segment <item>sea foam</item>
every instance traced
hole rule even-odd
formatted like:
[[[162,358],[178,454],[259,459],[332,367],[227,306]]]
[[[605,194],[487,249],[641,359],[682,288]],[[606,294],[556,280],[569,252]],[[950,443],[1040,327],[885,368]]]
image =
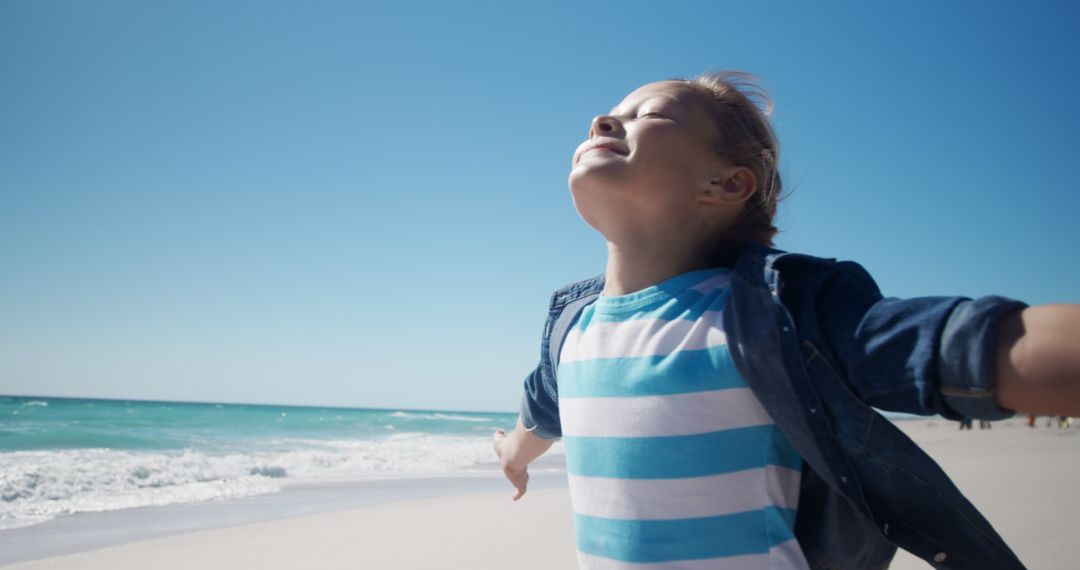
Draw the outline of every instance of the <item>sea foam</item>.
[[[421,433],[398,433],[383,438],[367,440],[280,440],[259,449],[216,453],[202,450],[150,451],[103,449],[75,449],[48,451],[20,451],[0,453],[0,530],[36,524],[64,514],[100,511],[234,498],[275,492],[292,482],[331,480],[344,481],[406,476],[463,474],[496,461],[489,439],[473,436],[450,436]]]

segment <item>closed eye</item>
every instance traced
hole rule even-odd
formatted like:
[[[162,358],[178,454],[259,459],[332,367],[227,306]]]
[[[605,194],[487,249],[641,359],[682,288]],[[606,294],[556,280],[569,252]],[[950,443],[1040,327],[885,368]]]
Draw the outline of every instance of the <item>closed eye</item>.
[[[639,118],[651,117],[666,118],[668,118],[666,116],[660,113],[656,112],[648,112],[640,115]]]

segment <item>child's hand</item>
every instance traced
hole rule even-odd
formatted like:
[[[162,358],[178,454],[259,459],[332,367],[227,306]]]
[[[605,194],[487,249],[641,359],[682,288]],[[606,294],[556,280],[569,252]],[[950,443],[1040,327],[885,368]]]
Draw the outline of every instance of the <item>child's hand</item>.
[[[504,474],[516,489],[516,493],[513,497],[514,502],[518,500],[525,494],[529,477],[527,470],[527,466],[518,468],[512,466],[511,459],[512,453],[503,447],[508,445],[508,436],[503,430],[498,430],[494,432],[493,440],[493,444],[496,455],[500,458],[501,463]]]
[[[496,454],[499,458],[504,474],[517,490],[512,500],[517,501],[525,494],[529,477],[527,470],[527,465],[540,456],[550,448],[555,440],[538,437],[526,429],[519,417],[516,427],[509,435],[500,429],[493,434],[493,445]]]

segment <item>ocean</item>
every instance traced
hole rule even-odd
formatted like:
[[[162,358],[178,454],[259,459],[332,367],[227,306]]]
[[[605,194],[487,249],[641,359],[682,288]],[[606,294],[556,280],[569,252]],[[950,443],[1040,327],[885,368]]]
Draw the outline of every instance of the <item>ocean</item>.
[[[491,472],[498,464],[491,447],[491,435],[494,429],[512,429],[517,414],[136,401],[0,396],[0,531],[40,524],[65,515],[222,500],[275,493],[294,483],[368,481],[417,477],[452,477]]]

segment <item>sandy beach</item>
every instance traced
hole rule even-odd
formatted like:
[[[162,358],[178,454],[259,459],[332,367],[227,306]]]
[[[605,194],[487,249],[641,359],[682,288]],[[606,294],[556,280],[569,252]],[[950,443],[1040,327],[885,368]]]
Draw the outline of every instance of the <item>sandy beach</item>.
[[[569,501],[566,489],[546,487],[532,491],[521,501],[512,503],[510,489],[406,501],[174,535],[6,566],[21,569],[111,569],[324,568],[417,569],[421,568],[526,569],[576,568]],[[1064,429],[1045,427],[1045,417],[1031,430],[1022,417],[994,424],[993,429],[959,432],[955,423],[938,420],[906,420],[898,424],[931,454],[983,512],[1029,568],[1045,569],[1075,568],[1080,557],[1080,545],[1073,522],[1080,509],[1080,496],[1072,482],[1080,471],[1080,426]],[[929,567],[923,562],[902,552],[891,567],[903,570]]]

